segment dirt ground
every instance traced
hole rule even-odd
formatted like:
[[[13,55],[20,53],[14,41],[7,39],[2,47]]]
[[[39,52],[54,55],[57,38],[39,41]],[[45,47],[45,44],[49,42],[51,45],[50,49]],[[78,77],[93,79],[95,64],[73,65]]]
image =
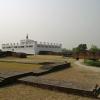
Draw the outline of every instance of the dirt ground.
[[[0,100],[95,100],[95,99],[84,97],[74,95],[65,93],[58,92],[56,91],[52,91],[44,89],[42,89],[26,85],[20,84],[15,84],[17,85],[8,86],[4,88],[0,88]],[[97,82],[100,86],[100,72],[96,72],[91,70],[86,69],[83,67],[79,66],[74,63],[75,61],[76,60],[65,58],[60,57],[48,56],[37,56],[36,59],[38,59],[44,61],[45,61],[46,57],[48,61],[52,61],[56,60],[67,61],[71,62],[71,68],[70,68],[60,71],[53,73],[48,74],[43,76],[42,77],[50,79],[69,81],[74,82],[83,86],[84,87],[92,86],[94,87]],[[12,71],[15,70],[19,71],[22,70],[31,70],[36,67],[38,67],[38,65],[33,65],[35,66],[28,64],[30,65],[26,64],[22,66],[24,67],[20,67],[23,65],[12,63],[6,63],[0,62],[0,71],[3,70],[3,71],[6,70]],[[34,59],[36,58],[34,57],[29,57],[30,60]],[[8,66],[9,64],[9,68]]]
[[[62,93],[55,91],[50,91],[45,89],[35,88],[37,87],[28,86],[21,84],[17,84],[19,85],[15,85],[3,88],[0,88],[0,100],[95,100],[97,99],[88,98],[74,95],[63,93]]]
[[[42,77],[51,79],[60,80],[68,81],[75,82],[78,84],[81,84],[83,86],[88,86],[86,85],[91,86],[95,86],[95,84],[99,84],[100,86],[100,72],[96,72],[92,70],[88,70],[87,68],[82,67],[75,64],[74,65],[74,61],[70,61],[73,62],[71,64],[71,68],[69,68],[65,70],[53,73],[45,75],[46,76],[42,76]]]

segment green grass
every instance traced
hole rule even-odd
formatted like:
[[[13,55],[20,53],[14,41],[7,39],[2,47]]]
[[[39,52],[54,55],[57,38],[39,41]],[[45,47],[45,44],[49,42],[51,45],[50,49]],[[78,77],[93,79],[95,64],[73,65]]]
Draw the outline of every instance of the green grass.
[[[84,62],[86,65],[93,66],[100,67],[100,61],[98,59],[97,61],[85,59]]]

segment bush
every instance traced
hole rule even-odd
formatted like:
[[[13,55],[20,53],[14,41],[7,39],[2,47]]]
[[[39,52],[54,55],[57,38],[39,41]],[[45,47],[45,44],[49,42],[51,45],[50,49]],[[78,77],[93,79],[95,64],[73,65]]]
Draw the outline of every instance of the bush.
[[[92,66],[100,67],[100,61],[98,60],[91,60],[85,59],[84,62],[86,64]]]

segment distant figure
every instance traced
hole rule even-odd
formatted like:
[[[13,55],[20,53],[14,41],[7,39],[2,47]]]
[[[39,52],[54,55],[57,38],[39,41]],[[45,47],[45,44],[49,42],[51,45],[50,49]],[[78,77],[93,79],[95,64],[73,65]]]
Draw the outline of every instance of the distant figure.
[[[100,88],[98,84],[96,84],[95,89],[94,87],[93,92],[94,96],[96,96],[97,97],[100,93]]]
[[[65,63],[68,63],[66,60]]]
[[[79,57],[77,57],[76,60],[79,60]]]

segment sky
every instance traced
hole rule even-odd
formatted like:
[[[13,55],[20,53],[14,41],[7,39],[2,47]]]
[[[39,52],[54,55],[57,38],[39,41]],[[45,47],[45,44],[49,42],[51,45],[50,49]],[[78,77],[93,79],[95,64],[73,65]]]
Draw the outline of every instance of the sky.
[[[100,0],[0,0],[0,49],[2,43],[9,43],[18,42],[22,39],[26,39],[25,38],[28,33],[30,39],[32,39],[36,41],[50,42],[57,43],[62,43],[63,47],[63,48],[72,49],[72,48],[77,46],[82,43],[86,43],[88,46],[89,47],[94,44],[100,47]]]

